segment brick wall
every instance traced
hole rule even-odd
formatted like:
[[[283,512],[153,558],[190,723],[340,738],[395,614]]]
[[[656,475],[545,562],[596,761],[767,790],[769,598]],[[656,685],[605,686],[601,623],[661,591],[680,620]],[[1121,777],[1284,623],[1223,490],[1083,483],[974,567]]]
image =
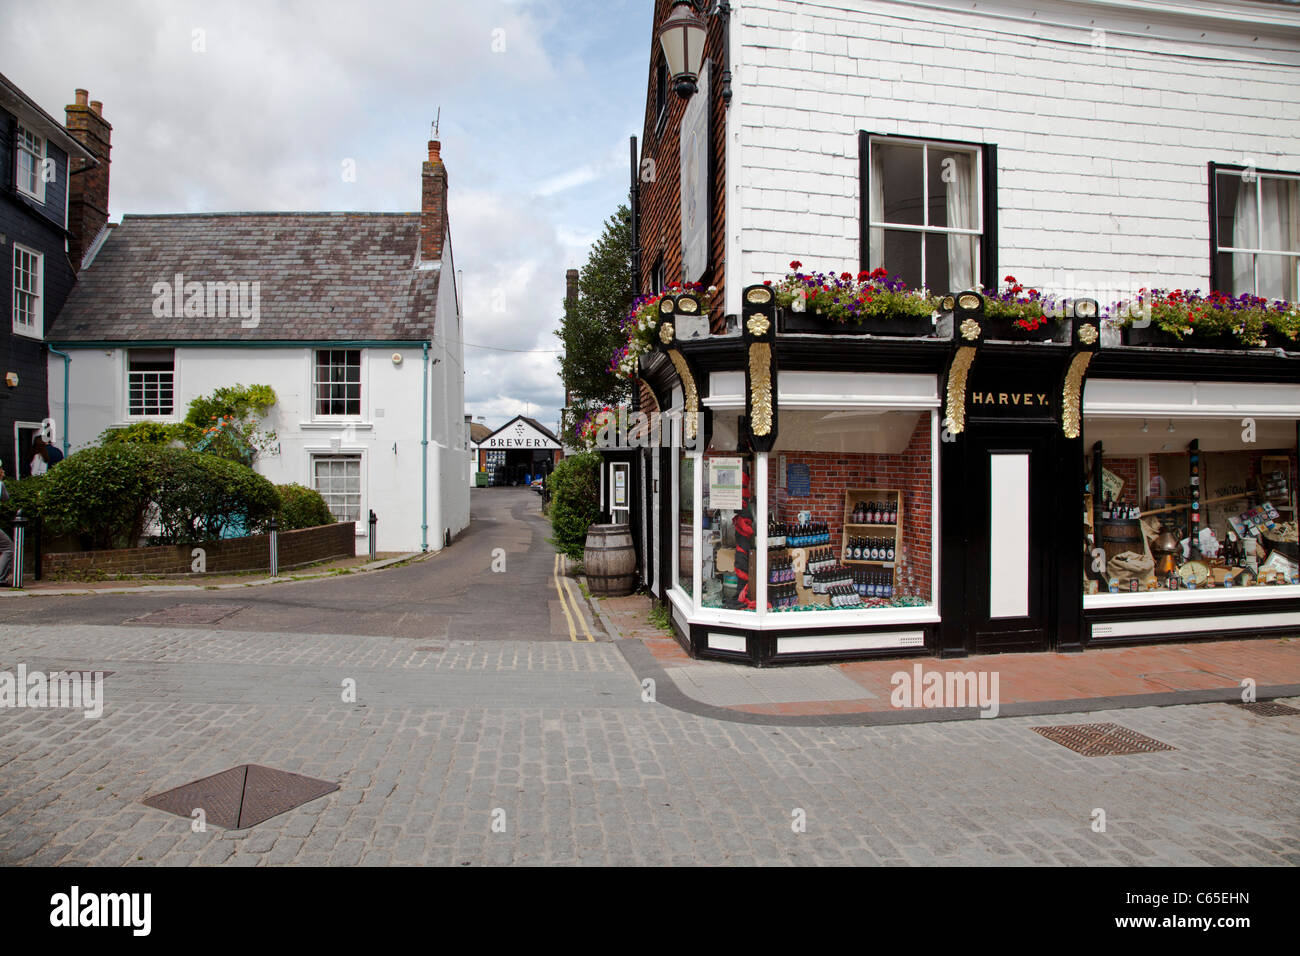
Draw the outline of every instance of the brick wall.
[[[173,545],[104,551],[47,553],[43,557],[43,575],[48,578],[94,571],[110,575],[154,575],[191,574],[194,545]],[[321,561],[355,556],[355,523],[346,522],[279,533],[279,566],[282,571]],[[256,535],[201,544],[206,554],[206,570],[208,574],[247,571],[269,570],[269,551],[268,536]]]
[[[641,287],[645,291],[659,291],[650,288],[652,271],[662,255],[667,283],[682,281],[681,264],[680,168],[680,125],[687,103],[669,88],[666,118],[661,130],[657,125],[655,74],[663,55],[657,36],[652,35],[643,134],[640,142],[642,177],[640,192]],[[710,16],[704,58],[710,61],[710,125],[711,147],[709,264],[700,282],[719,289],[715,302],[721,303],[724,288],[725,172],[725,108],[721,94],[722,40],[722,17]],[[656,30],[672,9],[672,0],[656,0],[653,25]],[[724,329],[724,309],[719,304],[710,315],[716,330]],[[646,160],[653,161],[654,181],[645,182]]]
[[[828,523],[832,548],[838,551],[842,540],[846,488],[898,489],[902,495],[903,525],[900,543],[906,547],[915,585],[920,595],[927,596],[931,593],[932,498],[931,487],[931,432],[929,415],[921,415],[904,452],[896,455],[784,451],[772,454],[769,468],[769,512],[779,520],[794,524],[800,511],[812,511],[812,520]],[[786,489],[778,487],[778,458],[784,456],[787,468],[792,463],[808,464],[811,473],[810,496],[792,498]]]
[[[1283,15],[1281,6],[1242,3],[1238,20],[1201,20],[1160,12],[1150,3],[1139,13],[1111,4],[1050,4],[1050,11],[1010,0],[933,0],[926,4],[863,0],[754,0],[734,6],[738,40],[731,48],[738,141],[733,143],[743,212],[729,228],[740,233],[739,276],[746,283],[782,275],[793,257],[812,267],[856,271],[859,263],[859,131],[998,145],[999,277],[1009,273],[1041,289],[1159,287],[1206,288],[1209,274],[1207,184],[1209,161],[1296,171],[1300,145],[1300,45],[1296,34],[1258,27],[1250,18]],[[1186,14],[1215,4],[1184,4]]]

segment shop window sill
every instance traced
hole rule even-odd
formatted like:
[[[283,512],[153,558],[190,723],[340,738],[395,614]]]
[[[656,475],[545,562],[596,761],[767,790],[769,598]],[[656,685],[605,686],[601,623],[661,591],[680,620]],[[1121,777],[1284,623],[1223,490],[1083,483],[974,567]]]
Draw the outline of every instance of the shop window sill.
[[[1300,585],[1259,585],[1245,588],[1211,588],[1194,590],[1133,592],[1112,594],[1106,593],[1084,596],[1084,611],[1157,606],[1172,607],[1222,602],[1248,602],[1300,597]]]

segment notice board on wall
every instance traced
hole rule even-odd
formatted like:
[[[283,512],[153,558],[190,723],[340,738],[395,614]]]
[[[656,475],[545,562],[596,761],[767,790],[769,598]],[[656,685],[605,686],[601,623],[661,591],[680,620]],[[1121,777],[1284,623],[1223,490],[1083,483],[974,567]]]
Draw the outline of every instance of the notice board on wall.
[[[810,470],[807,464],[797,462],[788,464],[786,475],[786,489],[789,497],[808,497],[811,491]]]

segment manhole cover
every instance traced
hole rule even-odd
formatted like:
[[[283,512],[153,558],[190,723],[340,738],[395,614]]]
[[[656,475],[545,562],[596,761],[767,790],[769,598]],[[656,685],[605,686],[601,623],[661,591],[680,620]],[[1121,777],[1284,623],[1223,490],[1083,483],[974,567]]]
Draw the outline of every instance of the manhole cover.
[[[227,604],[180,604],[147,613],[125,621],[124,624],[139,624],[164,626],[173,625],[205,625],[214,624],[244,609],[246,606]]]
[[[1300,713],[1300,709],[1274,701],[1258,701],[1254,702],[1232,702],[1232,705],[1240,708],[1250,713],[1261,717],[1294,716]]]
[[[339,784],[257,765],[245,764],[144,799],[145,805],[191,819],[194,809],[203,809],[207,823],[227,829],[245,829],[339,789]]]
[[[1176,749],[1169,745],[1116,724],[1097,723],[1089,724],[1030,728],[1041,735],[1085,756],[1106,756],[1139,754]]]

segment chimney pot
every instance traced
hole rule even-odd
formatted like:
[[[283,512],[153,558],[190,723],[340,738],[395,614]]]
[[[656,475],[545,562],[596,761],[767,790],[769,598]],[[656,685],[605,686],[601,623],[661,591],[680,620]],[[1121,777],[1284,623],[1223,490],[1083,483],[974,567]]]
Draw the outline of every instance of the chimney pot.
[[[75,104],[79,106],[86,106],[88,98],[88,90],[78,88],[75,91]]]
[[[428,154],[430,162],[440,162],[440,141],[434,140],[428,141]]]
[[[102,116],[102,101],[90,101],[89,105],[92,111],[98,116]]]

